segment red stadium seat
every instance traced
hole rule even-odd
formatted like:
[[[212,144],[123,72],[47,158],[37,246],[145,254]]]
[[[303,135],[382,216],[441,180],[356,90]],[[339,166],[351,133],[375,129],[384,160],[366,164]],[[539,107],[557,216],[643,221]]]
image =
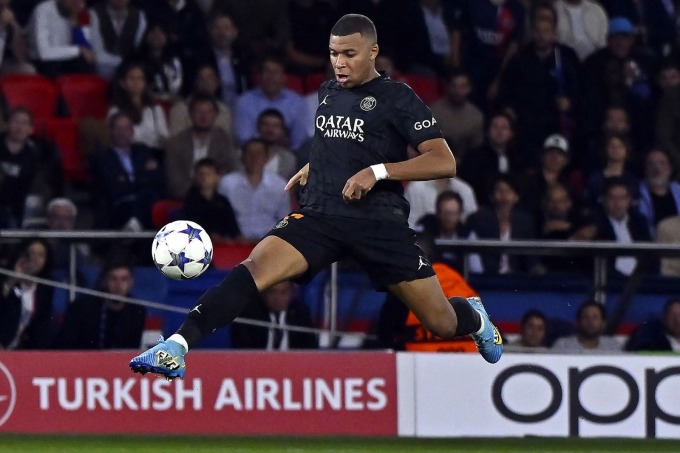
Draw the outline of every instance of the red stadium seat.
[[[152,205],[152,221],[155,227],[159,229],[168,223],[174,220],[177,220],[183,208],[183,202],[176,200],[159,200]]]
[[[317,92],[321,84],[328,79],[327,75],[322,72],[320,73],[311,73],[307,74],[304,80],[305,93]]]
[[[225,270],[230,270],[243,261],[249,256],[255,245],[225,244],[215,244],[214,246],[212,264],[216,269]]]
[[[23,107],[27,109],[32,113],[37,131],[43,132],[46,127],[46,121],[56,116],[58,94],[58,90],[55,84],[50,80],[42,76],[33,74],[19,74],[0,77],[0,91],[9,109],[19,107]]]
[[[402,78],[415,92],[425,103],[429,105],[440,98],[439,89],[439,83],[438,79],[434,77],[412,74],[404,74]]]
[[[64,180],[74,182],[85,182],[89,181],[89,175],[85,161],[79,147],[78,138],[78,128],[77,121],[72,118],[51,118],[47,120],[46,133],[46,137],[57,145],[61,157]]]
[[[108,91],[109,85],[107,81],[101,77],[95,75],[83,74],[75,74],[71,75],[65,75],[56,79],[57,86],[71,116],[78,119],[88,117],[102,119],[106,117],[108,109]]]

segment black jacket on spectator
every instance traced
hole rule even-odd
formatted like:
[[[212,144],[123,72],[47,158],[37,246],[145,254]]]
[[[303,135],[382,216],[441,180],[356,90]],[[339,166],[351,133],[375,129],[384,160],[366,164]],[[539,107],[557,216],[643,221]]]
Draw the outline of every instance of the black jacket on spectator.
[[[232,207],[227,198],[216,192],[211,200],[206,199],[196,187],[191,187],[184,201],[184,211],[186,219],[197,223],[203,227],[209,235],[215,234],[228,237],[235,238],[241,235],[241,233]]]
[[[474,232],[478,239],[500,239],[500,226],[495,212],[489,208],[481,208],[478,211],[470,216],[467,221],[467,227],[470,232]],[[535,238],[535,223],[533,217],[518,209],[513,209],[510,220],[511,236],[512,240],[518,239],[523,240]],[[520,255],[509,255],[510,267],[513,272],[522,271],[528,271],[539,261],[536,257]],[[481,253],[481,259],[485,274],[497,274],[500,266],[500,253]]]
[[[458,176],[466,182],[473,188],[477,200],[480,205],[486,206],[490,206],[490,194],[493,188],[494,182],[500,174],[499,167],[499,155],[487,144],[478,148],[468,151],[463,162],[459,167]],[[508,161],[508,173],[515,173],[521,171],[520,161],[514,149],[509,148],[506,150]]]
[[[231,331],[232,347],[242,349],[266,349],[269,333],[268,327],[253,326],[239,323],[234,323],[231,327]],[[306,327],[313,327],[309,308],[301,302],[293,300],[286,312],[286,325]],[[318,348],[318,338],[315,334],[291,331],[289,331],[288,337],[289,349],[311,349]],[[270,321],[269,313],[263,301],[249,304],[244,311],[240,315],[240,317],[252,319],[269,323]]]
[[[38,169],[37,164],[39,152],[31,140],[27,141],[22,150],[15,154],[10,153],[5,142],[6,134],[0,134],[0,228],[20,228],[23,220],[25,201],[34,181]]]
[[[160,198],[164,185],[161,166],[154,157],[151,149],[141,144],[132,144],[131,149],[131,157],[134,173],[132,180],[124,168],[116,152],[111,148],[94,155],[91,164],[92,181],[98,196],[97,203],[95,224],[100,228],[107,228],[118,229],[124,226],[131,217],[136,217],[145,228],[152,229],[151,210],[153,203]]]
[[[146,319],[146,308],[138,305],[124,304],[120,311],[111,310],[102,299],[91,296],[83,296],[69,305],[63,322],[61,331],[57,339],[57,347],[65,349],[139,349]]]
[[[652,320],[652,321],[641,323],[632,333],[625,346],[625,350],[630,351],[672,351],[671,345],[665,334],[665,327],[661,320]]]
[[[35,310],[31,320],[23,332],[16,349],[48,349],[51,345],[53,333],[52,314],[52,306],[53,288],[45,285],[37,285],[34,296]],[[4,349],[12,342],[17,332],[22,310],[22,302],[19,283],[10,289],[5,298],[0,291],[0,344]],[[4,279],[2,285],[6,284]]]

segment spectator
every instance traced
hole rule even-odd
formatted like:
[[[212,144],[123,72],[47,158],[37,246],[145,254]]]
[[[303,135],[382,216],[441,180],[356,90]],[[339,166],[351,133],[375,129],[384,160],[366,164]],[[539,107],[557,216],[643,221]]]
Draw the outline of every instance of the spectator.
[[[159,163],[147,145],[133,142],[134,132],[132,119],[125,113],[120,112],[112,115],[109,120],[109,127],[111,138],[111,146],[92,157],[91,167],[93,187],[96,193],[95,224],[98,228],[140,230],[153,228],[151,217],[151,208],[154,202],[159,199],[163,188],[163,178]]]
[[[305,304],[294,299],[292,284],[287,280],[271,287],[262,293],[262,300],[257,303],[250,304],[240,316],[247,319],[253,319],[258,321],[269,322],[275,326],[265,327],[236,323],[231,327],[232,347],[242,349],[261,349],[271,351],[283,351],[299,349],[313,349],[318,348],[318,336],[312,333],[283,330],[287,326],[293,326],[310,328],[314,327],[309,309]]]
[[[144,1],[139,0],[137,4],[145,13],[150,23],[161,24],[162,28],[167,31],[168,41],[176,44],[183,61],[191,58],[195,50],[209,46],[209,39],[205,20],[202,12],[194,0],[166,0]]]
[[[519,200],[519,192],[514,178],[509,175],[499,175],[493,185],[491,195],[492,207],[483,207],[468,218],[467,225],[470,232],[469,239],[495,239],[503,241],[509,241],[535,238],[535,225],[533,217],[517,208]],[[492,253],[483,254],[470,256],[470,270],[476,273],[503,274],[524,271],[535,271],[539,262],[533,257]]]
[[[180,55],[166,30],[158,23],[150,23],[145,32],[139,50],[132,58],[144,67],[147,85],[152,96],[157,102],[170,102],[179,97],[184,81],[184,70]]]
[[[441,129],[443,135],[453,152],[459,167],[463,163],[468,151],[482,145],[484,138],[484,117],[481,111],[469,101],[469,96],[472,90],[470,76],[462,71],[454,71],[447,78],[447,91],[446,95],[432,104],[431,109],[433,115]]]
[[[660,149],[653,149],[647,155],[645,161],[645,176],[640,185],[640,197],[639,210],[646,219],[651,236],[655,236],[656,226],[663,219],[680,214],[680,183],[672,179],[674,169],[669,154]]]
[[[233,124],[232,111],[225,103],[221,101],[219,80],[216,72],[213,66],[207,64],[197,69],[192,95],[185,99],[180,99],[174,103],[169,116],[170,136],[173,136],[191,127],[191,118],[188,107],[191,102],[192,97],[198,94],[207,95],[214,97],[218,106],[218,115],[215,121],[215,126],[221,129],[229,136],[233,138]]]
[[[557,35],[559,42],[574,49],[580,60],[584,60],[592,54],[606,45],[608,21],[608,16],[600,4],[590,0],[556,0],[554,4],[557,12]]]
[[[45,226],[47,230],[62,232],[75,230],[78,213],[78,209],[74,202],[70,199],[65,197],[51,199],[47,206],[47,222]],[[55,238],[50,238],[48,242],[53,252],[53,260],[55,269],[65,270],[70,268],[71,260],[71,243]],[[77,281],[83,281],[84,269],[84,265],[88,263],[89,249],[86,244],[75,244],[75,260],[77,276]]]
[[[596,223],[597,231],[595,240],[615,241],[624,244],[642,241],[652,241],[646,219],[632,206],[631,190],[624,179],[617,177],[613,177],[606,180],[604,185],[601,206],[596,213]],[[638,263],[636,257],[626,256],[616,256],[613,268],[622,275],[628,276],[632,274]]]
[[[5,277],[0,288],[0,349],[47,349],[52,342],[53,327],[51,319],[52,307],[53,287],[39,284],[21,278]],[[15,272],[26,274],[33,277],[46,278],[51,278],[52,266],[52,255],[49,245],[42,239],[31,239],[24,242],[19,246],[17,255],[11,260],[11,269]]]
[[[463,201],[463,220],[478,210],[478,206],[477,201],[472,187],[462,179],[457,177],[428,181],[413,181],[408,184],[405,190],[404,196],[410,205],[410,211],[408,220],[411,227],[414,228],[418,220],[427,214],[431,214],[435,213],[436,205],[436,199],[438,194],[446,190],[451,190],[459,194]]]
[[[517,352],[527,353],[532,352],[548,352],[547,341],[548,321],[544,314],[539,310],[535,309],[531,309],[524,313],[520,322],[520,335],[517,341],[508,345],[510,350]]]
[[[31,72],[35,71],[27,61],[27,44],[24,32],[15,15],[14,11],[10,6],[11,0],[0,0],[0,73]]]
[[[328,31],[337,19],[336,14],[332,6],[327,2],[315,0],[290,0],[288,6],[288,12],[291,29],[289,39],[286,45],[286,59],[292,72],[301,75],[322,70],[328,60]]]
[[[112,298],[98,297],[85,295],[78,298],[68,306],[60,333],[56,340],[56,347],[63,349],[78,349],[82,350],[103,349],[138,349],[140,345],[146,319],[147,312],[145,307],[124,302]],[[117,258],[109,258],[101,271],[96,289],[114,296],[123,297],[130,297],[135,284],[132,266],[124,260]]]
[[[665,219],[658,223],[656,233],[655,241],[658,243],[680,243],[680,216],[673,216]],[[660,271],[661,275],[669,277],[680,277],[680,258],[662,257],[661,260]]]
[[[9,115],[7,132],[0,134],[0,228],[22,228],[27,197],[32,186],[38,169],[37,163],[40,153],[37,147],[30,137],[33,132],[33,119],[31,113],[24,108],[19,107],[12,110]]]
[[[607,108],[611,106],[620,106],[626,109],[632,126],[631,135],[634,144],[650,144],[653,138],[653,128],[654,109],[651,83],[653,79],[654,61],[649,55],[634,47],[634,28],[626,18],[616,17],[610,20],[606,46],[589,56],[584,62],[582,80],[582,102],[579,127],[587,135],[593,135],[593,126],[599,125]]]
[[[258,116],[257,125],[258,136],[267,144],[268,160],[265,171],[276,173],[282,178],[286,180],[290,179],[298,170],[297,160],[295,154],[291,151],[288,133],[283,115],[277,109],[266,109]]]
[[[198,94],[192,98],[189,107],[191,119],[191,127],[186,129],[167,141],[164,161],[167,186],[167,193],[171,198],[184,199],[191,184],[193,165],[204,157],[210,157],[215,161],[221,174],[236,170],[238,166],[238,156],[231,137],[226,134],[223,129],[216,127],[216,119],[219,111],[216,99],[207,95]]]
[[[284,116],[287,128],[290,132],[291,146],[295,149],[299,148],[308,138],[306,125],[303,123],[304,115],[300,115],[299,112],[304,112],[305,105],[301,96],[285,87],[286,74],[283,61],[275,57],[268,57],[263,60],[259,69],[259,82],[258,87],[245,92],[238,98],[235,110],[235,130],[238,141],[242,143],[257,134],[257,119],[259,114],[266,109],[271,108],[279,110]]]
[[[603,305],[592,300],[588,300],[581,304],[577,310],[576,321],[576,334],[560,338],[556,341],[552,348],[553,351],[561,353],[610,353],[619,352],[623,349],[621,343],[614,337],[603,335],[606,319],[606,312]]]
[[[539,238],[547,240],[592,240],[596,232],[594,221],[588,211],[574,202],[571,195],[566,187],[559,182],[546,189],[543,199],[539,229]],[[579,259],[574,256],[544,256],[541,261],[543,266],[547,272],[578,272],[588,269],[590,260]]]
[[[403,65],[406,72],[440,77],[445,75],[454,62],[453,53],[453,32],[456,25],[456,8],[451,2],[439,0],[413,0],[405,2],[402,7],[394,6],[395,9],[399,8],[402,15],[400,24],[402,28],[409,30],[409,34],[404,34],[401,50],[397,55],[403,56]]]
[[[243,165],[243,170],[225,175],[220,181],[218,191],[228,199],[234,209],[241,232],[246,239],[252,242],[259,240],[280,220],[289,213],[291,208],[288,195],[283,189],[287,182],[274,173],[263,171],[267,161],[267,153],[266,144],[261,139],[251,139],[243,145],[241,158]]]
[[[238,39],[236,45],[243,60],[244,68],[251,68],[260,60],[271,54],[283,54],[290,37],[290,29],[289,16],[286,3],[279,0],[220,0],[213,3],[212,14],[225,14],[232,18],[239,31]],[[328,41],[326,36],[323,42]]]
[[[201,159],[194,164],[193,177],[193,182],[184,200],[184,213],[187,219],[195,222],[202,226],[209,235],[213,242],[227,243],[243,242],[243,238],[239,229],[232,206],[226,198],[217,191],[220,175],[217,162],[209,157]]]
[[[98,73],[108,80],[112,79],[117,68],[123,60],[132,56],[139,46],[147,26],[147,22],[144,13],[133,7],[129,6],[129,0],[104,0],[96,3],[90,11],[91,23],[91,43],[95,58]]]
[[[222,102],[233,110],[238,97],[247,87],[248,70],[238,50],[234,45],[239,32],[230,15],[219,13],[212,16],[209,22],[210,28],[211,45],[201,49],[196,49],[193,67],[199,68],[205,65],[213,66],[218,76]]]
[[[503,72],[508,62],[515,55],[523,41],[525,10],[519,0],[464,0],[459,3],[456,28],[453,39],[453,61],[455,66],[465,67],[471,73],[472,83],[476,90],[473,94],[473,99],[477,105],[483,108],[487,106],[487,101],[495,101]]]
[[[601,2],[610,17],[625,17],[635,26],[640,44],[651,49],[657,57],[668,56],[676,42],[678,34],[677,25],[677,1],[675,6],[672,0],[602,0]]]
[[[520,139],[525,165],[530,167],[538,164],[542,143],[546,136],[559,131],[568,138],[572,135],[577,98],[579,92],[577,78],[579,62],[572,48],[556,43],[556,23],[545,20],[533,23],[533,40],[510,60],[502,79],[500,96],[502,105],[510,107],[516,116],[518,135]]]
[[[629,185],[633,198],[637,200],[640,181],[636,175],[630,171],[628,166],[631,159],[632,151],[632,146],[629,140],[623,135],[612,134],[605,138],[603,149],[601,153],[603,162],[601,167],[591,173],[588,179],[588,191],[591,205],[596,206],[607,178],[614,177],[622,177]]]
[[[662,93],[657,107],[656,116],[656,142],[664,149],[668,150],[672,157],[674,165],[680,165],[680,63],[669,61],[660,70],[659,77]]]
[[[435,241],[439,239],[461,239],[467,236],[462,220],[462,198],[457,193],[446,189],[437,196],[435,214],[427,214],[418,221],[415,229],[419,237],[419,243],[424,249],[431,261],[442,262],[462,273],[464,269],[464,256],[449,248],[439,248],[435,246]]]
[[[526,211],[535,214],[541,210],[541,198],[546,192],[549,187],[559,183],[567,187],[576,203],[581,203],[585,187],[584,178],[580,170],[569,166],[571,156],[568,142],[565,137],[559,134],[553,134],[544,140],[539,169],[523,178],[522,205]]]
[[[133,62],[129,62],[120,66],[113,84],[113,93],[110,108],[108,114],[109,119],[118,112],[124,113],[133,121],[134,131],[133,141],[141,143],[151,148],[160,149],[168,134],[168,130],[166,118],[163,108],[155,103],[147,87],[144,69],[143,65]]]
[[[665,303],[663,310],[661,319],[651,321],[640,324],[632,334],[627,343],[625,349],[628,351],[667,351],[680,352],[680,299],[676,298],[672,298]]]
[[[631,151],[644,148],[641,143],[642,148],[632,141],[630,121],[629,116],[625,108],[619,105],[611,105],[605,109],[600,129],[594,129],[589,132],[590,136],[586,137],[587,143],[585,150],[580,156],[574,156],[577,158],[581,168],[588,173],[599,170],[601,163],[602,150],[605,150],[605,142],[608,136],[613,135],[618,135],[631,143]]]
[[[95,56],[88,43],[82,40],[82,34],[77,33],[78,27],[78,18],[85,9],[85,0],[45,0],[34,8],[27,30],[29,40],[30,56],[34,61],[39,73],[51,78],[55,78],[63,74],[74,73],[92,72],[94,68]]]
[[[519,159],[512,147],[514,136],[514,119],[508,114],[501,111],[492,115],[489,120],[485,142],[481,147],[471,150],[467,155],[464,161],[460,164],[459,175],[462,179],[470,183],[475,193],[475,197],[483,205],[488,206],[490,202],[488,195],[497,176],[503,174],[516,173],[520,171],[521,167]]]

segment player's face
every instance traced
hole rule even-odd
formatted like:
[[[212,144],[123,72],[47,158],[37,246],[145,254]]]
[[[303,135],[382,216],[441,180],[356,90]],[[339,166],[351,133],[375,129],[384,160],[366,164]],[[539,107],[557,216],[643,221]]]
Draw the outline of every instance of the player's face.
[[[346,88],[351,88],[365,83],[379,75],[375,69],[375,59],[378,54],[378,45],[365,38],[359,33],[345,36],[339,36],[331,35],[329,43],[330,60],[333,66],[337,82],[342,86]]]

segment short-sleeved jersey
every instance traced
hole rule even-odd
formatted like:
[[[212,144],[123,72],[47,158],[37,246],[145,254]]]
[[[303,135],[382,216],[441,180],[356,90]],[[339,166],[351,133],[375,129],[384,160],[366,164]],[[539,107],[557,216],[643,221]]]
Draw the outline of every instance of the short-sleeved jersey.
[[[407,144],[416,148],[424,141],[442,137],[440,129],[427,105],[405,84],[382,75],[362,85],[351,88],[343,88],[334,80],[327,81],[319,88],[319,104],[315,118],[315,133],[311,145],[308,182],[302,189],[300,202],[303,209],[327,215],[355,218],[366,218],[387,221],[406,222],[409,214],[408,203],[403,196],[403,187],[400,181],[380,180],[362,200],[348,203],[343,200],[342,191],[348,179],[361,170],[375,164],[407,161]]]

